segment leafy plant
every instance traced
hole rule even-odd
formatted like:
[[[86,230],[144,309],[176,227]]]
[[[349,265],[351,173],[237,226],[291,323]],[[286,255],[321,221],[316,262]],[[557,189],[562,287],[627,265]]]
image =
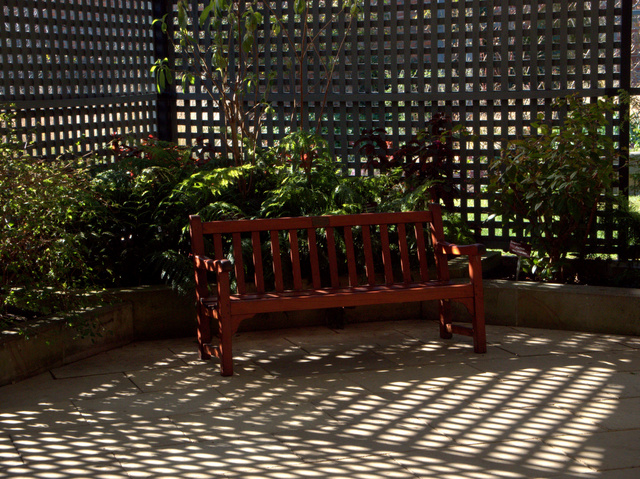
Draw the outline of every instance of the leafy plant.
[[[503,151],[501,157],[494,160],[490,166],[491,177],[488,192],[492,196],[494,213],[523,227],[537,253],[538,272],[562,281],[562,265],[568,253],[573,252],[583,254],[596,221],[597,210],[608,201],[614,200],[612,184],[616,175],[614,164],[619,155],[613,138],[606,133],[607,118],[615,112],[617,107],[612,99],[604,98],[590,103],[573,96],[555,102],[558,109],[566,108],[567,113],[560,127],[553,127],[541,121],[532,124],[532,129],[538,133],[512,142]]]
[[[632,150],[636,150],[640,149],[640,99],[636,96],[629,96],[628,100],[630,103],[629,130],[630,136],[630,147]]]
[[[317,215],[332,209],[334,199],[333,194],[339,183],[336,164],[325,140],[320,137],[304,131],[298,131],[285,137],[276,145],[263,153],[263,160],[273,178],[271,187],[267,192],[259,213],[260,216],[267,217]]]
[[[640,211],[632,203],[632,201],[626,202],[620,201],[620,203],[614,212],[613,216],[612,227],[616,227],[620,231],[624,232],[626,237],[627,247],[624,252],[624,257],[628,260],[632,260],[636,261],[640,260]]]
[[[30,317],[45,315],[81,307],[83,303],[82,288],[91,285],[93,272],[87,262],[86,238],[88,233],[80,226],[95,204],[95,199],[90,190],[86,170],[73,163],[60,160],[50,161],[34,158],[25,153],[24,141],[15,128],[15,116],[9,109],[0,113],[0,274],[0,319],[5,319],[12,315]]]
[[[157,282],[161,268],[154,258],[158,258],[155,253],[176,247],[182,240],[183,230],[188,217],[188,205],[179,208],[167,203],[177,185],[205,167],[198,167],[190,149],[151,138],[138,143],[122,139],[117,144],[118,150],[127,152],[118,156],[118,162],[108,162],[101,154],[89,159],[95,165],[90,168],[91,181],[90,186],[99,201],[86,225],[86,230],[93,238],[87,245],[97,280],[107,286],[129,286]]]
[[[193,23],[189,0],[179,0],[175,24],[166,16],[153,22],[159,23],[172,44],[177,56],[175,63],[166,58],[157,60],[151,70],[156,76],[159,91],[176,80],[181,82],[184,92],[193,87],[204,89],[222,115],[224,127],[221,133],[224,147],[236,166],[255,162],[262,123],[271,110],[268,95],[278,71],[264,67],[264,53],[269,47],[269,41],[263,40],[279,37],[289,45],[290,58],[285,61],[285,66],[299,82],[308,81],[304,74],[310,55],[317,59],[324,69],[325,94],[321,110],[326,102],[326,93],[346,37],[357,8],[355,0],[340,0],[340,7],[325,23],[314,30],[309,13],[310,2],[299,0],[285,4],[281,14],[272,3],[253,0],[210,0]],[[331,30],[338,20],[343,19],[347,15],[352,16],[348,28],[343,32],[339,50],[331,56],[319,46],[319,35],[324,31]],[[301,130],[307,116],[304,110],[304,89],[300,88],[300,99],[295,99],[291,131],[296,123]],[[207,31],[212,40],[206,47],[199,40]],[[289,28],[294,22],[299,25],[300,30]],[[250,183],[244,190],[245,195],[252,189]],[[318,122],[323,115],[320,111]]]
[[[207,145],[198,142],[190,148],[160,141],[152,137],[142,142],[134,142],[126,138],[118,138],[88,161],[92,163],[90,187],[99,200],[86,227],[92,239],[86,245],[96,281],[105,286],[129,286],[167,282],[180,292],[189,292],[193,277],[188,230],[188,215],[200,214],[209,220],[256,216],[265,195],[259,192],[249,195],[241,194],[250,174],[265,187],[267,173],[250,164],[231,166],[219,161]],[[110,161],[114,150],[118,152],[115,162]]]
[[[436,114],[429,122],[432,129],[420,132],[407,143],[394,150],[391,142],[385,139],[385,131],[381,129],[365,131],[355,144],[358,152],[367,158],[367,167],[371,170],[378,170],[385,173],[398,168],[403,172],[402,178],[409,191],[419,188],[433,201],[443,201],[446,208],[453,209],[453,203],[459,192],[453,183],[453,157],[452,140],[454,133],[458,133],[463,131],[460,125],[452,128],[450,118],[444,115]]]

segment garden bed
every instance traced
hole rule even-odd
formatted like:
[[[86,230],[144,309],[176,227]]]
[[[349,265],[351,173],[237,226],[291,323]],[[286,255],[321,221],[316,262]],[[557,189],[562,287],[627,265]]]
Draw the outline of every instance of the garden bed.
[[[485,303],[487,324],[578,331],[606,334],[640,335],[640,289],[581,285],[554,284],[535,282],[499,280],[485,280]]]
[[[82,314],[85,323],[92,326],[93,334],[81,334],[77,329],[69,327],[67,318],[59,316],[35,319],[20,323],[20,330],[8,330],[0,332],[0,386],[91,356],[103,351],[124,345],[136,340],[142,340],[195,335],[195,310],[193,298],[178,295],[169,288],[162,286],[150,286],[109,291],[116,300],[113,304],[92,309]]]
[[[622,261],[603,259],[594,259],[578,260],[569,260],[564,272],[565,284],[593,286],[604,286],[622,288],[640,288],[640,261]],[[500,279],[512,281],[516,281],[517,257],[510,255],[502,255],[499,262],[494,262],[492,268],[486,272],[485,279]],[[523,270],[518,277],[522,281],[538,282],[534,276]]]

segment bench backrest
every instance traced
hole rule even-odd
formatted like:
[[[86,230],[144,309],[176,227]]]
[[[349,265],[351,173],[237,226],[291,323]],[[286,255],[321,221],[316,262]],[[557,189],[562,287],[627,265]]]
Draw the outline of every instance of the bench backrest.
[[[431,242],[444,239],[440,208],[434,204],[429,211],[390,213],[367,213],[351,215],[202,222],[198,216],[190,216],[192,249],[195,255],[207,255],[215,259],[230,259],[234,264],[235,288],[238,293],[333,288],[341,287],[341,277],[347,276],[349,287],[361,284],[391,284],[430,280],[430,266],[434,266],[433,253],[429,254]],[[438,279],[449,280],[446,265],[439,264]]]

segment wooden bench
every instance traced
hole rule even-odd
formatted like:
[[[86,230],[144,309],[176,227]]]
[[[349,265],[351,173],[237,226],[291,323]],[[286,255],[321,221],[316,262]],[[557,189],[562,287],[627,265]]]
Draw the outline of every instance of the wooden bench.
[[[453,333],[472,336],[475,353],[486,353],[481,257],[485,249],[481,244],[458,246],[444,241],[440,207],[433,203],[428,211],[391,213],[366,213],[352,215],[202,222],[200,216],[190,216],[190,230],[196,281],[198,340],[201,358],[207,359],[214,355],[221,359],[221,371],[224,376],[233,375],[232,339],[242,321],[257,314],[435,300],[440,302],[440,337],[451,338]],[[469,260],[469,278],[462,281],[450,281],[447,258],[453,255],[466,255]],[[465,305],[471,314],[471,327],[452,324],[451,300]],[[213,252],[212,258],[205,256],[205,246]],[[217,345],[212,345],[213,329],[218,338]],[[213,284],[210,292],[210,278]]]

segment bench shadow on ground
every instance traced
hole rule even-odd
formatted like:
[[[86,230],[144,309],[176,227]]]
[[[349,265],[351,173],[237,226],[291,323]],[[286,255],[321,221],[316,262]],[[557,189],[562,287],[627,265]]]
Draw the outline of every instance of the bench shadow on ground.
[[[488,327],[489,354],[475,355],[467,338],[445,342],[437,337],[437,325],[418,321],[355,324],[339,331],[319,328],[243,333],[236,340],[237,374],[229,379],[219,376],[216,362],[199,362],[191,339],[138,343],[54,370],[45,375],[0,388],[0,477],[51,478],[121,477],[176,478],[234,477],[243,478],[455,478],[637,477],[640,470],[640,419],[636,413],[640,404],[640,342],[635,338],[496,327]]]

